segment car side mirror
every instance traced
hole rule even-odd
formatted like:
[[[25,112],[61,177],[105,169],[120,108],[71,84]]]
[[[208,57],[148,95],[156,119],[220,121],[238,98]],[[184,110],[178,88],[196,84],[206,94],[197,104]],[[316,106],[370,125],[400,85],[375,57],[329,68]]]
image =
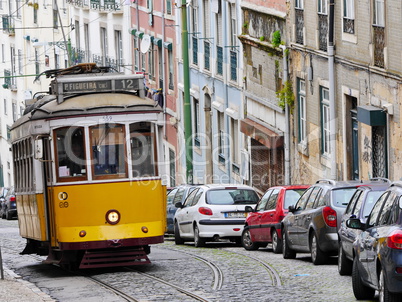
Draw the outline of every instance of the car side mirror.
[[[296,211],[296,209],[294,205],[290,205],[288,209],[290,213],[291,212],[292,213]]]
[[[176,204],[175,202],[175,207],[178,208],[183,208],[183,206],[182,202],[177,202]]]
[[[362,230],[364,228],[364,224],[359,220],[361,219],[355,218],[351,218],[346,220],[346,226],[353,229],[358,229]]]
[[[254,208],[250,206],[246,206],[245,208],[245,212],[254,212]]]

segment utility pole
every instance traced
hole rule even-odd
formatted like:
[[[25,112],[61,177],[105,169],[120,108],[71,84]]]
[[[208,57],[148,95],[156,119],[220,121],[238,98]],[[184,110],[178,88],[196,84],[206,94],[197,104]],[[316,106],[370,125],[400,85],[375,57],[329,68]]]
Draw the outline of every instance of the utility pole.
[[[182,41],[183,74],[184,88],[184,98],[183,102],[184,120],[184,134],[186,150],[186,179],[187,183],[193,183],[193,159],[192,128],[191,115],[190,92],[190,86],[189,63],[189,56],[188,49],[189,45],[188,40],[187,17],[187,5],[186,0],[182,0],[181,9],[181,21],[182,29],[181,33]]]

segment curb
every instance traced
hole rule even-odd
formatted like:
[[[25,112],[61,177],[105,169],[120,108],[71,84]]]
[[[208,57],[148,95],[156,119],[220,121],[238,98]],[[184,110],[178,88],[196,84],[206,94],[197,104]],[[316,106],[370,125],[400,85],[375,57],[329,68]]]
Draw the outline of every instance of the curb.
[[[6,267],[5,267],[3,263],[3,267],[4,273],[8,275],[11,279],[21,283],[24,286],[29,289],[35,294],[39,296],[43,301],[50,302],[58,302],[50,296],[42,291],[34,284],[28,281],[22,279],[22,277]]]

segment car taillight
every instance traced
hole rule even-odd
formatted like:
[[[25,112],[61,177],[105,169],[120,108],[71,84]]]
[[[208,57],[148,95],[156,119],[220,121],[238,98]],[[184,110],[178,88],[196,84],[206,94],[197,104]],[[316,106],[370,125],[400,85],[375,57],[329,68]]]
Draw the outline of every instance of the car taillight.
[[[207,215],[213,215],[213,213],[211,209],[207,207],[200,207],[198,210],[200,214]]]
[[[389,235],[387,239],[387,246],[394,249],[402,249],[402,231],[400,230],[396,230]]]
[[[10,201],[13,201],[11,202],[15,201],[15,197],[10,197]]]
[[[324,207],[323,210],[323,215],[325,223],[330,227],[336,227],[337,225],[337,214],[335,210],[330,207]]]

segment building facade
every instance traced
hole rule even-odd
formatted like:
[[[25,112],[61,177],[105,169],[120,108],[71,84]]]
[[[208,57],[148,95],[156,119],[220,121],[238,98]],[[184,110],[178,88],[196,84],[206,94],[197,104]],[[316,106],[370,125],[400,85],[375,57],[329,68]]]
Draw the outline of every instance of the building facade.
[[[22,115],[25,108],[29,104],[35,92],[48,91],[50,80],[43,76],[38,76],[47,69],[64,68],[68,66],[67,43],[67,37],[70,30],[69,10],[65,1],[48,1],[40,2],[35,0],[25,2],[16,0],[0,2],[0,13],[2,17],[2,32],[0,32],[1,56],[0,69],[2,73],[2,85],[0,91],[0,97],[2,104],[0,108],[0,186],[13,187],[13,170],[9,130],[14,121]]]
[[[401,9],[401,1],[383,0],[372,0],[368,1],[346,0],[334,4],[333,19],[331,16],[330,1],[308,1],[298,0],[291,3],[289,10],[289,19],[291,34],[291,47],[292,77],[296,99],[296,105],[293,123],[293,152],[292,165],[296,171],[292,175],[292,182],[310,183],[320,178],[347,179],[368,179],[374,177],[387,177],[393,180],[400,179],[401,137],[400,124],[401,80],[402,62],[400,54],[400,39],[394,33],[395,29],[401,27],[401,19],[398,13]],[[334,30],[333,45],[335,50],[331,61],[331,26]]]
[[[179,32],[176,22],[176,18],[178,9],[173,0],[156,1],[154,0],[138,0],[131,5],[130,30],[131,35],[130,39],[132,52],[133,72],[145,73],[147,92],[147,96],[152,98],[164,108],[165,117],[164,134],[164,147],[168,186],[174,186],[185,182],[185,178],[182,177],[181,170],[181,163],[180,159],[184,150],[178,144],[178,133],[180,133],[180,123],[181,117],[177,103],[178,91],[177,79],[178,69],[176,56],[178,46],[176,42]]]
[[[241,2],[243,22],[240,38],[244,49],[244,109],[245,115],[240,124],[240,129],[246,138],[247,154],[250,164],[250,176],[249,183],[261,192],[265,192],[271,186],[288,183],[285,176],[290,174],[286,170],[285,159],[289,159],[289,153],[285,146],[286,138],[288,138],[289,116],[285,114],[286,102],[280,104],[278,96],[284,92],[284,87],[288,87],[287,75],[286,26],[286,1],[265,1],[253,0]]]
[[[243,116],[242,109],[243,65],[242,46],[237,37],[241,32],[241,11],[239,1],[203,0],[193,0],[181,9],[186,9],[188,34],[189,77],[190,87],[184,87],[184,71],[183,61],[179,59],[179,71],[178,86],[179,92],[178,103],[183,104],[187,101],[191,104],[192,119],[192,129],[191,142],[184,142],[184,136],[179,137],[179,145],[191,144],[193,152],[193,183],[241,183],[247,178],[248,168],[242,165],[241,151],[244,145],[240,133],[240,121]],[[184,89],[190,89],[190,100],[184,100],[185,94]],[[182,158],[183,165],[185,169],[185,158]],[[179,58],[184,58],[181,51]],[[177,42],[181,45],[181,39]],[[183,175],[187,171],[182,170]]]

